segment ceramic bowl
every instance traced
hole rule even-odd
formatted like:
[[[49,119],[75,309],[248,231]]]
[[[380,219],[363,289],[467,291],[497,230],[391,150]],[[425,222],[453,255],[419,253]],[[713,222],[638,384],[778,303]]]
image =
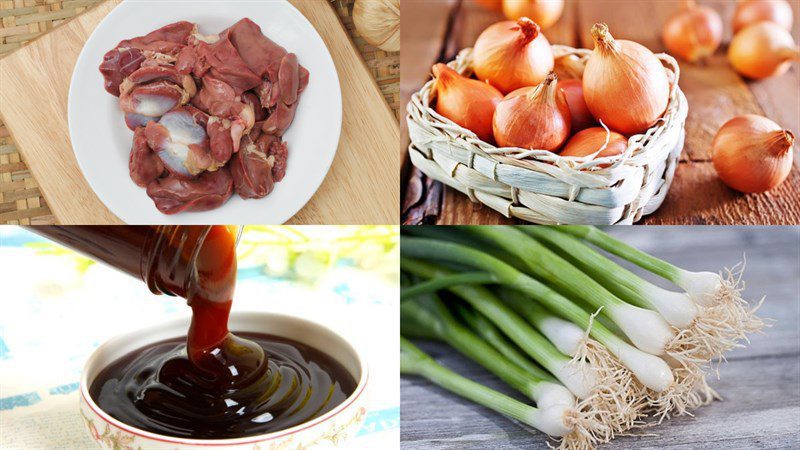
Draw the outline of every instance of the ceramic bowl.
[[[363,423],[366,411],[366,389],[368,381],[368,369],[361,353],[343,338],[322,325],[292,316],[260,312],[240,312],[231,314],[228,327],[235,332],[261,332],[289,338],[321,350],[335,359],[357,380],[356,389],[346,401],[327,413],[311,421],[280,431],[245,438],[208,440],[180,438],[162,435],[138,429],[120,422],[101,410],[89,394],[90,385],[101,371],[116,360],[137,349],[159,341],[185,335],[189,325],[188,318],[168,322],[112,338],[97,348],[85,365],[80,384],[80,413],[88,431],[101,448],[112,450],[190,450],[226,449],[251,450],[314,448],[336,448],[355,435]]]

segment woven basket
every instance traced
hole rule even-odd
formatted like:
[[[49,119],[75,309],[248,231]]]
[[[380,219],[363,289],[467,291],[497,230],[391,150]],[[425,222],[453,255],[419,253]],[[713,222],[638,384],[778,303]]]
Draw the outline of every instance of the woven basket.
[[[627,150],[623,154],[604,158],[582,157],[562,157],[550,151],[515,148],[498,148],[481,140],[473,133],[437,113],[431,106],[435,98],[432,80],[413,96],[407,107],[407,120],[411,142],[409,149],[411,162],[425,174],[469,196],[473,202],[481,202],[506,216],[543,224],[630,224],[655,211],[662,203],[670,186],[684,142],[684,126],[688,111],[686,98],[678,87],[679,69],[677,62],[668,55],[658,54],[670,80],[671,91],[667,109],[660,122],[644,134],[631,136]],[[580,78],[591,50],[554,45],[553,49],[556,60],[556,71],[561,77]],[[471,76],[472,48],[461,50],[455,61],[447,65],[466,76]]]

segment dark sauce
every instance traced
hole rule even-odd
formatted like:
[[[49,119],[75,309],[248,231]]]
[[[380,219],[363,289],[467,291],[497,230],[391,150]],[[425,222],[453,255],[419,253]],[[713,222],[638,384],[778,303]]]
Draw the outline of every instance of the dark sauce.
[[[227,226],[82,226],[64,227],[36,227],[32,230],[142,279],[154,293],[184,297],[193,311],[187,338],[157,343],[125,356],[100,373],[90,387],[90,394],[100,408],[122,422],[151,432],[178,437],[217,439],[244,437],[287,428],[320,416],[344,401],[356,388],[351,375],[333,359],[316,350],[293,341],[263,334],[242,333],[239,337],[228,330],[228,322],[235,286],[237,266],[236,253],[237,231]]]
[[[313,348],[292,340],[271,335],[241,332],[235,335],[259,346],[268,356],[267,370],[247,388],[231,389],[223,387],[194,370],[189,360],[184,338],[177,338],[153,344],[130,353],[114,362],[100,373],[90,387],[90,394],[101,409],[120,421],[144,430],[160,434],[180,437],[214,439],[251,436],[284,429],[307,422],[328,412],[343,402],[356,389],[355,381],[343,366],[329,356]]]

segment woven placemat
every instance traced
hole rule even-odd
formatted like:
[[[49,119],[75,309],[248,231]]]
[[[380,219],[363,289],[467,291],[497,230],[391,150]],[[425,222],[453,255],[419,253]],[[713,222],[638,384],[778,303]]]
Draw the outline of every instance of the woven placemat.
[[[0,117],[0,224],[55,224],[55,219],[42,196],[37,183],[29,171]],[[79,13],[104,0],[0,0],[0,58]],[[385,52],[367,43],[356,30],[352,18],[353,0],[332,0],[331,2],[375,79],[388,103],[399,119],[399,52]]]

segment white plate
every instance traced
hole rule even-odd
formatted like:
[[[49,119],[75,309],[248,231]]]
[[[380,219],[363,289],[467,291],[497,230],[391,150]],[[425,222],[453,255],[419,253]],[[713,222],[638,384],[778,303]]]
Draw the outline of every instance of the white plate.
[[[302,14],[286,1],[234,1],[126,0],[112,11],[96,29],[86,43],[78,59],[71,82],[68,109],[69,129],[73,148],[80,167],[89,184],[103,203],[124,222],[131,224],[263,224],[282,223],[289,219],[307,203],[325,178],[335,155],[341,130],[342,104],[339,81],[332,58],[319,34]],[[243,200],[235,193],[227,203],[212,211],[165,215],[159,212],[143,188],[138,187],[129,177],[128,163],[133,134],[125,125],[123,114],[118,106],[118,99],[105,91],[102,77],[98,69],[104,54],[123,40],[146,34],[168,24],[182,20],[197,23],[204,34],[218,33],[243,18],[249,18],[258,24],[269,38],[297,55],[299,62],[310,71],[310,83],[302,94],[294,122],[283,138],[290,148],[286,175],[269,196],[262,199]]]

